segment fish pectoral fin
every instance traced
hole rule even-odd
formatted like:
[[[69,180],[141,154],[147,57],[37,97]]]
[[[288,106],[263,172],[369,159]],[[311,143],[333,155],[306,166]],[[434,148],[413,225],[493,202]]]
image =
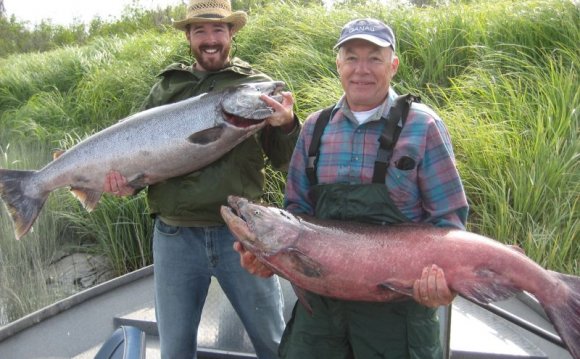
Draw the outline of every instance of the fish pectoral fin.
[[[307,291],[304,289],[293,284],[292,283],[292,287],[297,297],[299,302],[303,305],[309,314],[311,315],[313,314],[313,310],[307,298]]]
[[[308,277],[313,277],[317,278],[322,276],[323,274],[322,268],[320,264],[298,250],[294,249],[288,249],[288,256],[290,259],[293,270],[297,271],[303,274]]]
[[[389,281],[378,284],[378,288],[381,290],[386,290],[395,292],[408,296],[412,296],[413,294],[413,283],[406,283],[398,281]]]
[[[147,176],[146,178],[145,174],[142,173],[138,175],[133,179],[132,179],[127,183],[128,185],[136,190],[139,190],[144,188],[148,185],[147,180]]]
[[[86,189],[76,188],[71,188],[70,190],[73,195],[79,200],[85,209],[89,212],[94,210],[100,199],[103,192]]]
[[[210,128],[191,134],[188,138],[189,142],[200,145],[206,145],[213,142],[217,141],[222,135],[225,129],[226,125],[222,125]]]

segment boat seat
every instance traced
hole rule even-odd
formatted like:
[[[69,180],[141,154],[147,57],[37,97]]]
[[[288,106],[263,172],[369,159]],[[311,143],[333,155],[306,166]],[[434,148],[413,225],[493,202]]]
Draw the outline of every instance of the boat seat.
[[[144,332],[139,328],[131,326],[120,326],[102,346],[99,350],[94,359],[144,359],[146,351],[146,337]]]

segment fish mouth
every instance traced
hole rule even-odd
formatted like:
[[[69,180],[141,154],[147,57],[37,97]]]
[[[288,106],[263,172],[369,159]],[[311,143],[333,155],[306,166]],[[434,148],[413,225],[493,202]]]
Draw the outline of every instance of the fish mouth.
[[[227,123],[235,127],[242,128],[249,128],[253,126],[264,126],[265,124],[265,119],[262,119],[258,120],[245,118],[231,114],[227,113],[224,113],[225,117]]]
[[[248,219],[243,215],[242,210],[244,207],[250,203],[247,199],[240,197],[232,195],[230,195],[227,200],[228,202],[229,208],[232,214],[233,214],[237,217],[242,221],[248,225]]]
[[[273,90],[269,93],[267,95],[271,97],[275,100],[280,103],[282,103],[283,97],[281,93],[282,91],[285,87],[285,83],[280,81],[276,82],[275,81],[275,86]]]
[[[237,239],[245,245],[248,245],[256,242],[257,238],[250,228],[246,220],[242,214],[242,208],[250,201],[236,196],[228,196],[228,206],[221,206],[220,213],[226,224]]]

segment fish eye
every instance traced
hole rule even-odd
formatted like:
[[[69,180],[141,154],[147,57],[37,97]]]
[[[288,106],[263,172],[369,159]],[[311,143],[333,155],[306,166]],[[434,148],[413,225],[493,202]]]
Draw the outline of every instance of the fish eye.
[[[261,216],[261,211],[257,209],[255,209],[253,214],[256,216]]]

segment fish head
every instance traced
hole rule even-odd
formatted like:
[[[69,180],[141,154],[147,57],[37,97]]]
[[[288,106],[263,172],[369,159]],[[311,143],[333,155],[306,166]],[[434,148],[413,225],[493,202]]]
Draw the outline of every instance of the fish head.
[[[223,205],[221,209],[221,214],[229,228],[234,235],[244,246],[248,250],[258,256],[270,256],[291,247],[294,243],[300,232],[301,224],[299,220],[289,212],[279,208],[261,205],[253,203],[244,198],[229,195],[228,200],[229,207]]]
[[[282,99],[280,92],[285,86],[285,82],[275,81],[265,82],[248,83],[232,87],[224,91],[221,106],[227,122],[239,126],[244,123],[254,124],[271,116],[274,111],[264,101],[260,99],[260,95],[266,95],[271,97],[281,103]]]

